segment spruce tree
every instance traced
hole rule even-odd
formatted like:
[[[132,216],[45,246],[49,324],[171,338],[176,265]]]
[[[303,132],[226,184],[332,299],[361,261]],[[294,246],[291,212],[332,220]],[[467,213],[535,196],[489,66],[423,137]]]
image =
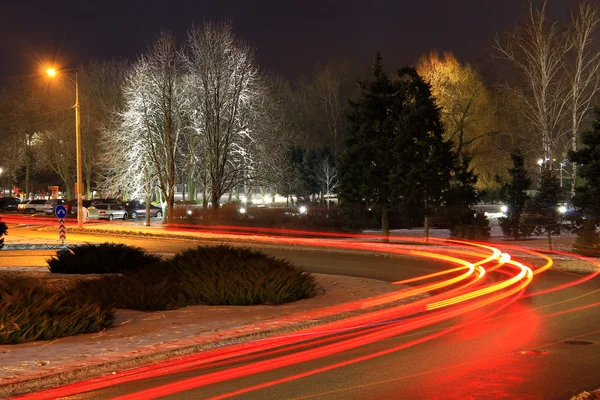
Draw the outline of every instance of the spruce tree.
[[[536,234],[546,234],[548,238],[549,249],[552,250],[552,234],[560,234],[562,227],[558,208],[558,204],[562,199],[562,190],[558,179],[554,170],[548,166],[542,169],[539,189],[535,196],[527,204],[526,210],[527,212],[525,222]]]
[[[580,150],[576,152],[570,152],[568,156],[570,161],[578,164],[578,176],[582,179],[582,184],[577,186],[573,202],[576,207],[580,209],[587,219],[593,220],[596,224],[600,223],[600,119],[600,108],[596,108],[595,112],[596,116],[592,129],[583,133],[582,138],[582,146]]]
[[[381,58],[379,54],[374,64],[372,80],[360,83],[361,93],[358,99],[351,103],[352,111],[349,117],[350,125],[346,150],[340,156],[338,166],[340,196],[346,216],[352,221],[367,207],[373,207],[380,212],[382,231],[385,236],[389,235],[389,213],[392,207],[413,214],[419,212],[425,215],[425,228],[427,237],[429,218],[442,203],[444,191],[448,188],[454,159],[452,144],[443,139],[443,126],[440,119],[440,111],[431,95],[429,85],[423,81],[413,68],[402,68],[398,74],[398,79],[391,81],[383,71]]]
[[[382,234],[389,237],[389,212],[391,205],[390,173],[394,168],[391,151],[393,142],[394,115],[391,113],[393,98],[396,93],[396,87],[383,71],[382,58],[378,52],[373,67],[373,75],[371,80],[359,82],[361,92],[357,100],[349,102],[352,110],[349,116],[349,130],[346,148],[341,154],[338,161],[339,169],[339,176],[340,198],[343,212],[351,226],[362,219],[363,212],[368,208],[372,208],[381,214]]]
[[[595,113],[595,121],[591,129],[583,133],[582,138],[582,146],[580,150],[576,152],[570,152],[568,158],[579,165],[578,171],[578,175],[581,179],[582,183],[576,187],[573,201],[573,205],[579,209],[585,217],[585,222],[582,228],[577,231],[577,238],[573,246],[574,251],[585,255],[594,256],[600,256],[600,236],[596,230],[597,226],[600,220],[600,108],[596,108]]]
[[[525,168],[525,158],[521,150],[519,148],[510,155],[514,166],[508,169],[510,177],[510,181],[502,186],[501,191],[507,207],[506,216],[498,219],[503,232],[506,237],[511,237],[515,240],[531,235],[531,231],[528,227],[524,225],[522,217],[528,197],[526,190],[531,186],[531,180],[527,175]]]
[[[414,68],[406,67],[399,71],[399,89],[400,95],[395,97],[394,109],[398,116],[394,129],[395,135],[393,154],[394,169],[391,174],[393,199],[396,204],[402,205],[406,212],[414,213],[414,207],[422,211],[424,218],[425,238],[429,238],[429,221],[443,203],[444,193],[448,189],[455,160],[455,156],[452,150],[452,142],[444,140],[444,129],[441,120],[441,113],[431,93],[430,87],[417,73]]]

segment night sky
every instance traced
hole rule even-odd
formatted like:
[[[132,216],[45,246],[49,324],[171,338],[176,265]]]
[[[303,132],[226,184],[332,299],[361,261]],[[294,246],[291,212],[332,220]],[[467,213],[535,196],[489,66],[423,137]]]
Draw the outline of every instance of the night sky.
[[[54,1],[3,0],[0,6],[0,84],[6,83],[10,77],[32,75],[39,72],[41,62],[57,60],[59,65],[70,67],[92,59],[128,58],[133,59],[151,43],[161,29],[171,30],[182,40],[188,27],[208,19],[230,19],[238,36],[256,48],[259,64],[263,69],[278,71],[291,80],[309,74],[317,62],[324,62],[331,56],[348,58],[353,62],[369,65],[377,50],[382,51],[385,64],[394,68],[414,63],[419,55],[430,50],[452,50],[459,60],[479,64],[490,62],[491,44],[495,34],[512,29],[525,12],[525,0],[443,0],[387,1],[329,0],[201,1],[152,0]],[[551,17],[564,19],[574,0],[551,0]]]

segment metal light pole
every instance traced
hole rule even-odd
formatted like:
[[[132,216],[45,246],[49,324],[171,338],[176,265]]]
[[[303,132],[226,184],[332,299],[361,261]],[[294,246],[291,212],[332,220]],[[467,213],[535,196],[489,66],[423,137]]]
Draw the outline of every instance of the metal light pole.
[[[82,201],[82,165],[80,119],[79,87],[78,86],[78,75],[76,71],[75,77],[76,97],[76,101],[74,106],[75,110],[76,118],[76,157],[77,179],[77,186],[76,190],[77,194],[77,219],[79,228],[83,228],[82,209],[83,208]]]
[[[75,84],[76,97],[75,104],[73,107],[75,109],[76,129],[76,177],[77,181],[75,186],[77,201],[77,220],[79,228],[83,228],[82,210],[83,206],[82,191],[82,158],[81,143],[80,120],[80,105],[79,98],[78,75],[76,71],[74,81],[70,78]],[[57,71],[51,68],[46,71],[49,77],[56,77]]]

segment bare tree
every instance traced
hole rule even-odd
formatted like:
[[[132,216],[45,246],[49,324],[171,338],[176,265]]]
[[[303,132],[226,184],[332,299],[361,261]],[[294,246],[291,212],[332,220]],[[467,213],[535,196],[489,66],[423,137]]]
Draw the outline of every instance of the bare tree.
[[[188,32],[186,65],[189,76],[188,87],[191,93],[192,111],[190,115],[192,131],[201,138],[205,156],[211,195],[212,208],[218,209],[221,196],[240,183],[246,182],[255,167],[250,147],[254,144],[252,123],[255,103],[260,94],[260,90],[258,70],[255,64],[253,52],[249,46],[236,39],[230,23],[208,22],[201,27],[194,27]]]
[[[148,180],[156,182],[161,194],[167,205],[167,222],[173,222],[173,211],[176,180],[176,161],[184,128],[182,121],[186,108],[183,92],[181,56],[173,34],[162,32],[152,46],[136,62],[126,80],[123,92],[125,103],[123,112],[118,115],[118,128],[114,131],[106,131],[104,138],[114,143],[107,151],[112,171],[104,174],[104,186],[122,193],[126,190],[131,198],[147,191]]]
[[[123,61],[111,60],[113,61],[95,61],[83,66],[78,69],[81,103],[83,104],[81,121],[82,125],[82,164],[88,199],[91,198],[91,189],[94,175],[101,167],[99,151],[102,131],[110,122],[113,114],[123,108],[122,88],[128,69],[127,63]]]
[[[563,62],[569,46],[558,24],[547,19],[546,12],[547,1],[543,2],[541,8],[535,8],[530,0],[528,11],[528,19],[514,31],[507,34],[507,39],[505,43],[501,43],[500,38],[496,38],[495,47],[501,57],[506,59],[520,72],[522,80],[520,84],[509,87],[522,100],[524,116],[540,139],[542,158],[551,162],[557,143],[563,138],[565,131],[563,124],[568,110],[566,99],[568,95],[568,85],[563,73]]]
[[[592,49],[593,35],[600,23],[600,14],[597,1],[583,0],[578,5],[575,11],[571,11],[570,22],[570,29],[568,33],[568,41],[573,55],[565,65],[571,82],[569,101],[571,121],[571,150],[578,151],[578,138],[584,118],[590,109],[593,98],[600,88],[600,51]],[[577,169],[576,164],[572,162],[571,181],[571,197],[575,194],[576,173]]]
[[[329,197],[333,191],[337,186],[337,171],[332,161],[328,156],[324,156],[317,163],[315,172],[316,178],[320,185],[322,193],[322,197],[327,197],[326,202],[328,210],[329,208]]]

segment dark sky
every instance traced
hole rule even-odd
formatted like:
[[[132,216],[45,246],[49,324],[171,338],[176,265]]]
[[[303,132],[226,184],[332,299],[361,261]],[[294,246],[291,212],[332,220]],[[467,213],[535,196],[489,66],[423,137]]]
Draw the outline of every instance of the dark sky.
[[[91,59],[134,58],[149,45],[163,27],[172,31],[181,39],[190,25],[208,19],[231,19],[237,34],[256,49],[260,66],[265,69],[278,71],[290,79],[309,74],[316,63],[326,61],[329,56],[345,57],[354,62],[369,64],[376,50],[382,51],[385,64],[394,68],[414,63],[420,54],[433,49],[452,50],[460,61],[480,63],[489,58],[494,33],[510,30],[525,13],[525,0],[399,0],[392,1],[324,0],[205,1],[149,0],[96,1],[92,0],[67,1],[59,0],[2,0],[0,7],[0,85],[13,76],[25,76],[38,73],[42,61],[57,59],[60,65],[71,67]],[[551,0],[551,15],[564,19],[575,0]]]

